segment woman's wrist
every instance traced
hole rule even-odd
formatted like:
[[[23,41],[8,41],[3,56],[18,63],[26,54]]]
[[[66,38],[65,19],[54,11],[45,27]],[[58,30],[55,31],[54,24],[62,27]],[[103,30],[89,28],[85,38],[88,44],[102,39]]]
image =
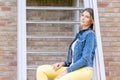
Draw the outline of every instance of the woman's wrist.
[[[60,62],[60,63],[63,67],[65,64],[64,62]]]

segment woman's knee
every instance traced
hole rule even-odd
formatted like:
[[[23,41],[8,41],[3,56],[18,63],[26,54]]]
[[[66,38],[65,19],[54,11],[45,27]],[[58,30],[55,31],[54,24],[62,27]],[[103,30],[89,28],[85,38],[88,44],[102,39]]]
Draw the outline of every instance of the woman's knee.
[[[49,68],[51,66],[49,65],[40,65],[42,66],[38,66],[37,71],[43,71]]]

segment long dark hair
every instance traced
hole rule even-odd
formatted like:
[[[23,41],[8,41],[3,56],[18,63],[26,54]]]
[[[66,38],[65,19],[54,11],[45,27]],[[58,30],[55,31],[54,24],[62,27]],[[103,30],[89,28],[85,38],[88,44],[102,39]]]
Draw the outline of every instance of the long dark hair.
[[[93,20],[94,22],[94,12],[92,8],[87,8],[83,10],[82,13],[85,11],[89,12],[89,13]],[[92,23],[89,28],[91,28],[93,31],[93,23]]]

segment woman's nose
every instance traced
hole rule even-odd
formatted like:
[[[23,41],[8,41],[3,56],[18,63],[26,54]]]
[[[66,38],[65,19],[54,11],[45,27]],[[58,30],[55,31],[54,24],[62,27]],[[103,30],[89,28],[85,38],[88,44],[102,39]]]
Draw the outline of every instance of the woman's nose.
[[[84,20],[84,17],[82,17],[82,20]]]

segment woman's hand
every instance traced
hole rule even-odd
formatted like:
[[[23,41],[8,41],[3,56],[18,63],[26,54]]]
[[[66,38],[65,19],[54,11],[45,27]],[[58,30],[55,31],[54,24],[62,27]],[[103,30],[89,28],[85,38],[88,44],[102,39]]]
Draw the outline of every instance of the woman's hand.
[[[56,63],[52,65],[54,70],[56,71],[61,68],[64,64],[64,62],[59,62],[61,63]]]
[[[59,74],[56,78],[58,78],[58,79],[68,73],[67,70],[65,70]]]

